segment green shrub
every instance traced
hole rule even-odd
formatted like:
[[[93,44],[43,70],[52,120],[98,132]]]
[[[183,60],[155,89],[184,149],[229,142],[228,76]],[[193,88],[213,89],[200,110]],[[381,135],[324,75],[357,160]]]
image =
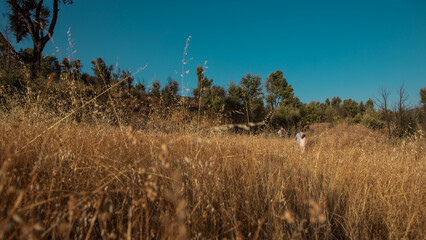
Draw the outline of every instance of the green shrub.
[[[368,128],[376,130],[381,129],[382,129],[385,127],[385,123],[376,116],[371,115],[369,114],[365,114],[362,118],[360,122],[361,122],[361,124]]]

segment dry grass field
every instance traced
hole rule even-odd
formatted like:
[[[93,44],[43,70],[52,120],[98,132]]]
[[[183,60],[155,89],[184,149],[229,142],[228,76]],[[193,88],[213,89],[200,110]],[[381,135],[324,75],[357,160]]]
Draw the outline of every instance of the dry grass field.
[[[0,121],[0,239],[385,239],[426,239],[426,141],[424,137],[388,141],[383,135],[360,126],[338,125],[333,128],[307,133],[308,149],[302,155],[293,138],[281,139],[267,134],[253,135],[203,131],[199,133],[188,128],[177,128],[171,134],[156,130],[137,131],[100,124],[93,125],[77,124],[67,120],[49,129],[58,120],[53,118],[30,118],[18,113],[1,113]]]

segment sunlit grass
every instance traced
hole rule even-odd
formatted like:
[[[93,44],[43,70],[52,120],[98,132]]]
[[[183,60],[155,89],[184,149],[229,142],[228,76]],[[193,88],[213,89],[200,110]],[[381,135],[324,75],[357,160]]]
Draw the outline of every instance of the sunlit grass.
[[[123,133],[119,128],[103,124],[76,124],[69,119],[44,132],[56,119],[39,117],[36,122],[23,118],[24,113],[17,112],[7,115],[2,113],[0,128],[0,195],[0,238],[126,239],[163,239],[187,239],[191,238],[210,239],[234,238],[252,239],[424,239],[426,226],[426,197],[425,190],[426,142],[424,137],[407,139],[390,142],[379,133],[357,126],[339,125],[331,129],[307,133],[308,145],[304,154],[298,149],[293,138],[281,139],[268,134],[252,135],[203,131],[203,135],[190,128],[164,132],[147,128],[139,131],[129,129]],[[34,140],[42,132],[42,136]]]

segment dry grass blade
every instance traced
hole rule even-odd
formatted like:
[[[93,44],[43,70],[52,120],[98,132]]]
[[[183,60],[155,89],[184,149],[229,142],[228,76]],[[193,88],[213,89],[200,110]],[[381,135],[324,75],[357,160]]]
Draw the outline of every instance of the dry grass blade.
[[[22,147],[18,149],[16,153],[18,153],[24,149],[29,145],[42,136],[48,131],[58,125],[65,120],[74,114],[79,110],[90,104],[96,100],[98,98],[108,92],[112,89],[120,84],[127,79],[125,78],[112,85],[102,92],[87,102],[80,106],[76,109],[73,110],[68,114],[64,117],[59,120],[50,126],[41,133],[35,137]],[[136,72],[132,75],[134,75],[143,70],[146,66],[145,67],[140,69]],[[122,133],[123,135],[124,137],[124,133]]]
[[[14,153],[18,128],[12,128],[13,122],[5,118],[2,124],[3,142],[0,146],[2,165],[0,172],[0,213],[4,216],[1,220],[0,234],[8,238],[25,238],[31,234],[44,238],[111,239],[145,238],[150,239],[189,239],[245,238],[256,239],[404,239],[424,239],[426,196],[423,187],[426,183],[426,143],[424,138],[406,139],[398,144],[390,143],[378,133],[359,126],[341,125],[311,134],[306,153],[302,155],[293,139],[284,139],[266,135],[231,134],[223,131],[199,133],[193,130],[166,133],[159,131],[140,131],[129,129],[125,140],[129,142],[126,150],[119,128],[106,125],[69,124],[46,133],[42,142],[36,146],[21,148],[19,154]],[[36,127],[24,122],[25,138],[34,139],[39,135]]]

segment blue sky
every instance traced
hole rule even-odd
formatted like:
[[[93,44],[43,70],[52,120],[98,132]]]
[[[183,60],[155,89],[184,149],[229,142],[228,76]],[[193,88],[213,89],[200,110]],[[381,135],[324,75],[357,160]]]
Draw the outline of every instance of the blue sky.
[[[308,0],[292,1],[156,1],[76,0],[72,6],[62,6],[53,38],[61,54],[55,53],[55,48],[50,42],[43,53],[63,57],[69,56],[67,31],[70,30],[74,53],[73,57],[81,59],[85,71],[92,74],[90,62],[100,56],[109,64],[124,70],[136,71],[147,64],[147,68],[134,76],[148,86],[155,77],[165,86],[169,76],[178,81],[181,86],[182,58],[187,37],[191,35],[185,69],[190,71],[184,78],[184,87],[192,90],[196,85],[196,67],[207,62],[206,77],[214,79],[213,83],[227,88],[230,81],[238,82],[246,73],[259,74],[264,82],[271,72],[281,70],[289,83],[293,86],[295,94],[305,103],[315,100],[322,102],[328,97],[339,96],[343,99],[351,98],[359,101],[377,97],[379,88],[387,88],[391,93],[391,100],[395,102],[398,89],[403,83],[409,95],[409,102],[414,105],[419,103],[419,89],[426,86],[426,1],[421,0],[353,1]]]

